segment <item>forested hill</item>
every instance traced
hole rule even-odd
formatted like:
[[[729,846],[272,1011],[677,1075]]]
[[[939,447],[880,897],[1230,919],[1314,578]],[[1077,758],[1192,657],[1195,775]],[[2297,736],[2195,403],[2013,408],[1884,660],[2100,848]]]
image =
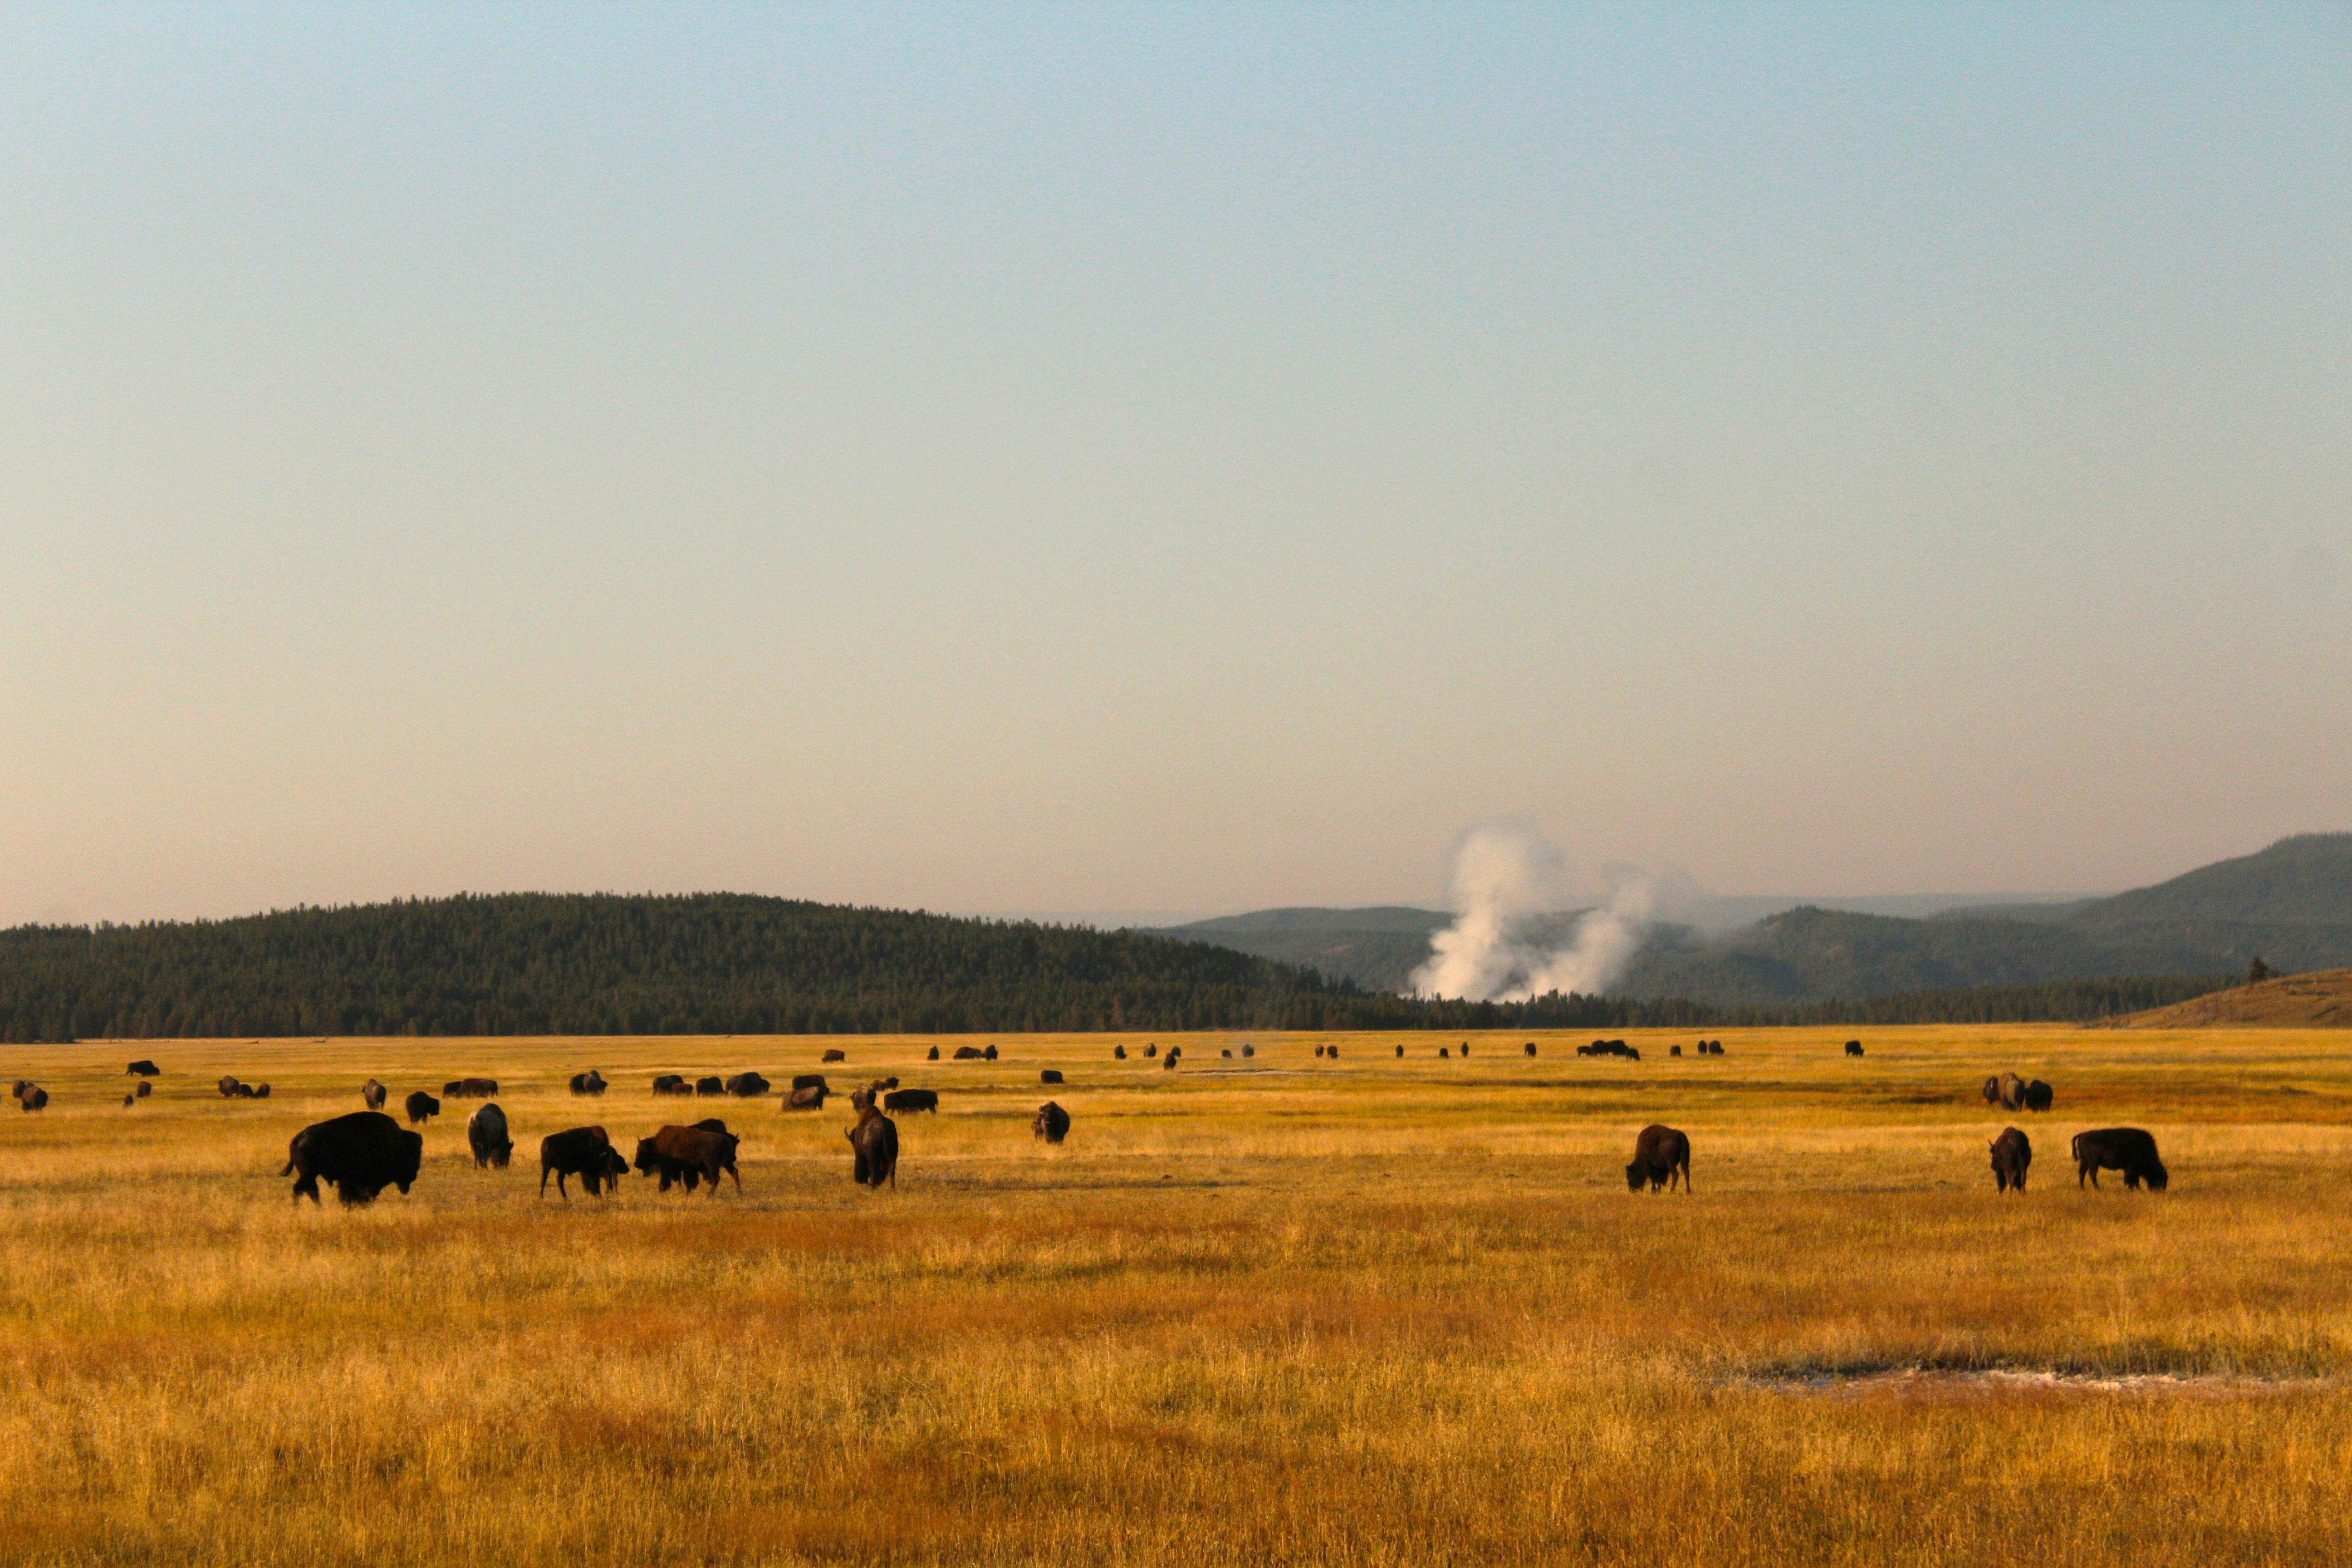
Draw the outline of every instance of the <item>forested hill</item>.
[[[743,895],[642,896],[511,894],[293,910],[220,921],[89,928],[26,927],[0,932],[0,1039],[392,1034],[955,1032],[1122,1028],[1397,1026],[1412,1009],[1399,998],[1371,997],[1305,971],[1205,944],[1117,932],[833,906]]]

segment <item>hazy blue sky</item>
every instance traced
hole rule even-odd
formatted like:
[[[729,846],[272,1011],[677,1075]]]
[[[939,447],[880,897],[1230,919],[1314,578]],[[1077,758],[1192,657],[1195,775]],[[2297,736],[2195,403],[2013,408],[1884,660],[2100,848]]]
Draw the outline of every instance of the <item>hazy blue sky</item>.
[[[1213,909],[1433,898],[1456,835],[1498,816],[1533,823],[1577,859],[1677,864],[1719,892],[2115,888],[2302,830],[2352,826],[2352,9],[2340,5],[1434,8],[46,7],[9,5],[0,29],[0,921],[190,914],[468,889],[730,889],[955,910]]]

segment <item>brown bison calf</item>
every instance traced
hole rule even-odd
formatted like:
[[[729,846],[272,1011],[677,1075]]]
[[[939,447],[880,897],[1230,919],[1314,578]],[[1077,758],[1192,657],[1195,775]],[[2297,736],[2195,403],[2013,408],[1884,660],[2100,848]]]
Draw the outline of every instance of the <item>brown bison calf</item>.
[[[2025,1189],[2032,1156],[2031,1142],[2021,1131],[2011,1126],[1989,1144],[1991,1168],[1996,1178],[1997,1192],[2005,1193],[2013,1190],[2021,1194]]]
[[[1659,1124],[1651,1124],[1639,1132],[1633,1160],[1624,1169],[1630,1191],[1673,1189],[1677,1178],[1686,1194],[1690,1190],[1690,1143],[1685,1132]]]

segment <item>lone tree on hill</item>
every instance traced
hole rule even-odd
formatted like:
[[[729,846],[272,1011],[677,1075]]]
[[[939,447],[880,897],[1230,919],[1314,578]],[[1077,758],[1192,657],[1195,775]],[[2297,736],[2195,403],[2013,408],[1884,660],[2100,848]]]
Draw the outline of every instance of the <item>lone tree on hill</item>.
[[[2247,973],[2246,982],[2248,985],[2257,984],[2271,977],[2273,972],[2261,956],[2257,955],[2252,958]]]

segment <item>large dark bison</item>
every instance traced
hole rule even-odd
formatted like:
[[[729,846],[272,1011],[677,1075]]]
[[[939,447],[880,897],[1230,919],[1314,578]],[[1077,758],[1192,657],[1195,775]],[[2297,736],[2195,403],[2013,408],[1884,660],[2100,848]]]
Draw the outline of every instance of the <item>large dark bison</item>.
[[[129,1064],[125,1069],[127,1074],[146,1078],[159,1076],[159,1068],[150,1059],[142,1058]]]
[[[732,1134],[673,1125],[662,1128],[652,1137],[639,1141],[634,1163],[639,1173],[659,1177],[659,1190],[666,1193],[675,1182],[682,1182],[691,1194],[698,1179],[709,1182],[716,1198],[722,1171],[734,1175],[739,1194],[742,1187],[735,1162],[738,1141]]]
[[[2012,1190],[2023,1193],[2032,1159],[2032,1149],[2028,1137],[2017,1128],[2011,1127],[1989,1144],[1991,1168],[1996,1179],[1997,1192],[2005,1193]]]
[[[917,1112],[922,1111],[936,1112],[939,1105],[939,1096],[936,1090],[925,1089],[907,1089],[887,1091],[882,1101],[885,1110]]]
[[[365,1107],[369,1110],[382,1111],[388,1099],[388,1089],[379,1081],[372,1078],[362,1084],[360,1091]]]
[[[984,1059],[991,1061],[997,1060],[999,1056],[998,1047],[992,1042],[982,1049],[982,1054]]]
[[[824,1083],[794,1089],[781,1101],[780,1108],[786,1110],[822,1110],[830,1090]]]
[[[1050,1144],[1059,1144],[1066,1139],[1072,1121],[1067,1112],[1056,1103],[1049,1101],[1039,1108],[1033,1120],[1033,1137],[1043,1139]]]
[[[1058,1085],[1064,1083],[1064,1075],[1057,1069],[1047,1068],[1041,1071],[1041,1083],[1051,1085]]]
[[[1538,1047],[1535,1042],[1530,1041],[1526,1043],[1524,1047],[1524,1055],[1528,1058],[1534,1058],[1538,1056]]]
[[[570,1080],[570,1091],[573,1096],[588,1097],[602,1096],[609,1086],[597,1069],[592,1068],[584,1072],[573,1075]]]
[[[1255,1048],[1253,1044],[1244,1042],[1241,1047],[1241,1056],[1244,1058],[1253,1058],[1255,1055]]]
[[[1849,1057],[1861,1058],[1865,1054],[1862,1042],[1858,1040],[1848,1040],[1844,1046],[1844,1054]]]
[[[49,1101],[49,1095],[46,1089],[36,1084],[26,1082],[19,1088],[16,1097],[19,1102],[21,1111],[29,1112],[44,1110]]]
[[[1124,1044],[1115,1044],[1114,1048],[1114,1058],[1119,1060],[1126,1060],[1128,1054]]]
[[[824,1063],[846,1063],[846,1050],[840,1048],[828,1048],[822,1053],[821,1061]]]
[[[895,1169],[898,1155],[898,1142],[895,1123],[869,1104],[861,1109],[858,1122],[845,1132],[854,1152],[853,1180],[872,1189],[879,1189],[886,1182],[895,1189]]]
[[[279,1174],[297,1175],[292,1190],[297,1202],[306,1196],[319,1204],[321,1179],[335,1186],[341,1203],[352,1206],[371,1202],[389,1184],[406,1194],[416,1178],[422,1163],[423,1136],[401,1127],[389,1116],[378,1111],[362,1110],[309,1126],[290,1141],[289,1161]]]
[[[478,1168],[507,1168],[513,1148],[506,1116],[499,1106],[492,1101],[478,1109],[467,1118],[467,1130],[468,1144]]]
[[[420,1089],[410,1093],[406,1098],[404,1107],[408,1121],[412,1126],[422,1123],[441,1112],[441,1102],[427,1092]]]
[[[791,1088],[795,1090],[810,1088],[822,1088],[827,1086],[827,1079],[824,1074],[803,1074],[796,1076],[793,1079]]]
[[[690,1096],[693,1092],[692,1085],[681,1075],[673,1073],[656,1076],[652,1081],[652,1092],[656,1096]]]
[[[2026,1081],[2013,1072],[2005,1071],[2000,1075],[1996,1081],[1999,1101],[2002,1109],[2011,1111],[2021,1110],[2025,1107]]]
[[[218,1090],[223,1098],[237,1098],[239,1089],[244,1087],[238,1079],[232,1075],[225,1075],[217,1082]]]
[[[982,1054],[978,1047],[967,1045],[957,1047],[952,1055],[952,1059],[960,1061],[981,1059]]]
[[[499,1086],[496,1080],[487,1078],[473,1077],[450,1081],[444,1086],[443,1098],[462,1098],[492,1099],[499,1093]]]
[[[726,1079],[724,1086],[727,1093],[737,1098],[755,1098],[764,1096],[771,1087],[770,1081],[756,1071],[747,1071]]]
[[[266,1083],[249,1086],[249,1093],[247,1097],[256,1099],[268,1099],[271,1092],[271,1086]]]
[[[2104,1168],[2121,1171],[2126,1189],[2136,1189],[2144,1183],[2152,1191],[2166,1191],[2169,1174],[2158,1156],[2156,1143],[2150,1133],[2137,1128],[2111,1128],[2078,1132],[2072,1141],[2072,1152],[2078,1166],[2078,1189],[2086,1176],[2094,1187],[2099,1185],[2098,1172]]]
[[[2000,1080],[1998,1076],[1992,1076],[1985,1080],[1981,1089],[1981,1097],[1988,1105],[1998,1106],[2000,1102]]]
[[[713,1075],[698,1078],[694,1083],[694,1092],[697,1097],[720,1097],[726,1094],[724,1081],[719,1076]]]
[[[551,1173],[555,1177],[560,1197],[569,1202],[564,1182],[566,1175],[578,1176],[589,1195],[597,1195],[614,1176],[626,1173],[627,1163],[611,1146],[606,1131],[601,1126],[586,1126],[551,1134],[542,1139],[541,1197]]]
[[[939,1047],[935,1045],[929,1048],[926,1058],[930,1061],[937,1061],[940,1059],[940,1052]]]
[[[1148,1043],[1142,1054],[1146,1059],[1156,1058],[1159,1053],[1156,1043]]]
[[[137,1086],[134,1098],[147,1098],[152,1093],[152,1086],[151,1082],[142,1079]]]
[[[1671,1192],[1678,1178],[1685,1194],[1690,1191],[1690,1143],[1685,1132],[1659,1124],[1651,1124],[1639,1132],[1633,1159],[1624,1169],[1630,1191],[1640,1193],[1645,1187],[1654,1192],[1663,1187]]]
[[[2025,1110],[2033,1112],[2046,1112],[2051,1109],[2053,1099],[2053,1091],[2051,1086],[2040,1079],[2032,1079],[2026,1084],[2024,1093]]]

